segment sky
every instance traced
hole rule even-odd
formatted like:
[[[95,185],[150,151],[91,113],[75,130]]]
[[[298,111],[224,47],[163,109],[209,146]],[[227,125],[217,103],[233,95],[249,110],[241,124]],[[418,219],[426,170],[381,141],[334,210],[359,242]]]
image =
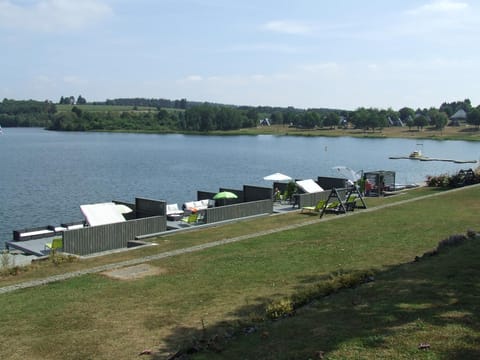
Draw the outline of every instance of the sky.
[[[475,107],[480,103],[480,2],[472,0],[294,0],[0,0],[0,99],[27,99],[59,101],[61,96],[83,96],[88,102],[125,97],[181,99],[239,105],[308,108],[330,108],[354,110],[360,107],[387,109],[439,107],[443,102],[470,100]]]

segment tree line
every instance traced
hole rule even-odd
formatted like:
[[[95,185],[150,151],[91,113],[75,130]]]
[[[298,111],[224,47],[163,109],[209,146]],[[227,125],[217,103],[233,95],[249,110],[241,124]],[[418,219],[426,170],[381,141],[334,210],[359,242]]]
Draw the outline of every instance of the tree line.
[[[62,97],[61,102],[72,105],[68,111],[57,111],[56,105],[49,101],[36,101],[32,100],[22,101],[4,99],[0,104],[0,126],[39,126],[54,130],[77,131],[106,130],[168,132],[206,132],[219,130],[224,131],[253,127],[263,124],[267,126],[273,124],[305,129],[347,127],[373,131],[390,126],[405,126],[421,129],[427,126],[432,126],[440,130],[449,124],[451,115],[462,108],[467,114],[467,123],[480,127],[480,106],[473,107],[468,99],[443,104],[438,108],[422,109],[402,108],[397,111],[390,109],[360,108],[354,111],[331,109],[299,109],[291,107],[284,108],[263,106],[253,107],[189,102],[185,99],[172,101],[161,99],[116,99],[96,104],[121,105],[133,106],[131,111],[91,111],[83,110],[81,105],[86,103],[86,99],[79,95],[76,99],[72,96]],[[148,110],[137,109],[148,105]]]
[[[0,125],[6,127],[47,127],[57,110],[55,104],[49,101],[45,101],[23,100],[21,101],[5,99],[0,104]]]
[[[187,108],[187,100],[185,99],[176,100],[160,99],[133,98],[132,98],[120,98],[116,99],[107,99],[104,103],[96,102],[93,104],[118,105],[140,107],[154,107],[159,109],[162,108],[185,109]]]

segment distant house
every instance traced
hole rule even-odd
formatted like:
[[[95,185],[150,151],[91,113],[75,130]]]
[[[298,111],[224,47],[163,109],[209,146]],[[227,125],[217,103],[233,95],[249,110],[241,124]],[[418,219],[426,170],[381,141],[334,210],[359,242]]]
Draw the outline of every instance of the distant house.
[[[264,118],[264,119],[260,121],[260,126],[270,126],[271,124],[270,125],[270,120],[268,118]]]
[[[467,119],[467,114],[465,110],[461,109],[460,109],[454,113],[450,118],[450,126],[458,126],[460,125],[460,121],[466,121]]]

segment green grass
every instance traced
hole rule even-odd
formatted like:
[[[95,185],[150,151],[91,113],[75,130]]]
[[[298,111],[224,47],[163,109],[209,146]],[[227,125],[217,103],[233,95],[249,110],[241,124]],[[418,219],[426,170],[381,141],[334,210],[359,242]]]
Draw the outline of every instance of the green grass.
[[[455,358],[446,355],[463,355],[470,359],[476,354],[473,345],[479,336],[478,309],[475,304],[479,294],[478,245],[469,244],[421,262],[409,264],[416,256],[434,248],[440,239],[477,227],[480,204],[480,187],[473,187],[371,212],[359,210],[356,216],[333,216],[333,220],[210,249],[151,262],[164,270],[163,274],[134,281],[118,281],[99,275],[90,275],[31,289],[0,295],[0,335],[7,346],[0,347],[0,358],[11,359],[112,359],[130,359],[145,348],[177,350],[206,334],[235,333],[252,322],[261,330],[248,336],[241,335],[226,345],[222,354],[202,353],[197,358],[254,359],[313,359],[316,351],[326,351],[329,359],[394,358]],[[265,316],[265,306],[275,300],[294,295],[316,285],[331,274],[343,270],[377,270],[376,281],[355,289],[345,290],[297,311],[297,316],[275,322],[253,322]],[[312,217],[297,213],[271,217],[157,239],[161,245],[89,262],[90,266],[160,250],[188,246],[193,243],[206,242],[294,222],[309,221]],[[44,275],[50,267],[56,271],[84,266],[82,262],[57,267],[45,266]],[[429,342],[433,347],[422,353],[416,348],[419,342]],[[389,202],[416,196],[414,191],[398,197],[384,198]]]
[[[480,239],[476,239],[462,246],[423,261],[392,266],[377,274],[375,281],[314,302],[300,310],[294,317],[272,323],[263,324],[255,334],[239,337],[229,342],[221,354],[209,352],[198,355],[196,359],[315,359],[321,350],[326,359],[480,359],[480,323],[478,306],[480,299],[480,265],[479,261]],[[427,350],[419,349],[419,344],[427,344],[431,347]]]

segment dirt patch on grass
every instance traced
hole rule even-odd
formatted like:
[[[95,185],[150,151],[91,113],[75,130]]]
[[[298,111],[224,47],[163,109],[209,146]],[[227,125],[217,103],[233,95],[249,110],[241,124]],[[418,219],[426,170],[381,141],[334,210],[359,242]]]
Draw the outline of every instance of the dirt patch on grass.
[[[143,278],[147,276],[159,275],[167,273],[166,269],[161,268],[157,267],[147,264],[138,264],[140,265],[131,266],[118,269],[111,270],[103,272],[102,275],[115,279],[120,280],[134,280]]]

